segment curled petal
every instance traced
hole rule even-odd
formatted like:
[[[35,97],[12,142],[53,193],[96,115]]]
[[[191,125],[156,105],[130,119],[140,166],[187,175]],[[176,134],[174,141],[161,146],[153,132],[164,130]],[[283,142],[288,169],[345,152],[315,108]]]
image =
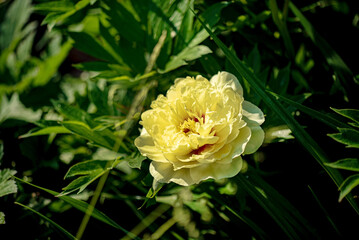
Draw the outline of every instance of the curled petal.
[[[137,148],[138,148],[142,155],[147,157],[154,161],[163,162],[168,162],[168,161],[164,156],[163,154],[155,145],[152,138],[145,129],[146,128],[143,128],[140,136],[136,138],[134,143]]]
[[[190,169],[190,175],[192,179],[195,183],[199,183],[201,181],[212,178],[214,179],[218,179],[229,178],[234,176],[239,173],[239,172],[242,168],[243,164],[243,159],[239,156],[235,158],[234,158],[230,164],[223,164],[217,163],[203,164],[198,167]]]
[[[212,77],[210,81],[212,85],[217,87],[220,88],[225,88],[228,86],[230,87],[236,92],[240,95],[243,96],[243,89],[237,78],[232,74],[224,71],[222,72],[220,72]]]
[[[251,103],[247,101],[243,101],[242,105],[243,109],[243,115],[249,119],[249,120],[257,122],[260,126],[265,120],[263,112],[258,108],[258,107]]]
[[[247,121],[247,125],[251,130],[251,137],[248,142],[245,148],[244,154],[251,154],[257,151],[258,149],[262,144],[264,140],[264,132],[258,123],[254,121]]]
[[[164,163],[152,162],[150,165],[150,169],[149,169],[152,176],[154,177],[155,181],[162,183],[166,183],[173,182],[183,186],[187,186],[191,185],[195,183],[192,178],[190,174],[190,169],[185,168],[174,171],[173,166],[172,164],[168,163]]]

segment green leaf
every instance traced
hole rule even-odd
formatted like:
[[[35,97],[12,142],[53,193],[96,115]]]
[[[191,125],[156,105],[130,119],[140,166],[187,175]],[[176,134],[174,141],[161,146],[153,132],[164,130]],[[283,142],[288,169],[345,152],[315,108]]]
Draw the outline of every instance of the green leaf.
[[[88,84],[88,92],[90,100],[96,107],[97,109],[97,113],[100,115],[113,115],[113,112],[110,112],[110,108],[108,102],[108,89],[106,88],[103,90],[100,89],[96,84],[96,83],[89,81]]]
[[[51,79],[57,71],[62,62],[64,61],[72,47],[72,45],[71,41],[67,41],[61,48],[58,53],[46,58],[39,66],[38,74],[36,76],[33,82],[34,87],[35,86],[43,86],[47,84]]]
[[[74,46],[75,48],[96,58],[110,62],[115,63],[117,63],[117,60],[109,53],[107,51],[101,44],[90,35],[86,33],[82,32],[69,32],[70,37],[75,41]]]
[[[0,212],[0,224],[5,224],[6,223],[5,220],[5,214],[2,212]]]
[[[38,3],[34,6],[34,10],[37,11],[56,12],[66,12],[72,10],[74,7],[73,3],[71,1],[63,0],[61,1],[54,1]]]
[[[7,169],[3,169],[1,170],[0,171],[0,197],[14,193],[18,192],[17,191],[17,187],[16,182],[12,179],[10,179],[12,176],[16,174],[16,171],[14,170]]]
[[[208,47],[203,45],[198,45],[200,46],[188,47],[186,48],[177,55],[172,57],[170,61],[166,64],[165,69],[166,70],[161,71],[161,73],[165,73],[173,70],[181,66],[189,64],[186,62],[191,61],[197,59],[204,55],[212,52]]]
[[[130,42],[136,42],[139,46],[143,46],[145,38],[145,32],[142,28],[139,22],[135,19],[134,15],[130,12],[121,4],[116,1],[107,1],[109,8],[104,10],[106,14],[110,17],[109,21],[113,27],[115,27],[118,32],[120,36],[126,39]]]
[[[103,175],[106,171],[95,171],[85,176],[82,176],[72,181],[70,184],[63,188],[63,192],[60,193],[60,196],[66,195],[73,192],[78,190],[77,194],[81,193],[87,186]]]
[[[19,95],[15,92],[11,97],[11,98],[12,99],[8,100],[4,93],[0,105],[0,123],[2,123],[6,120],[9,119],[13,119],[20,120],[28,122],[33,122],[37,121],[41,118],[41,114],[42,114],[41,110],[34,111],[30,109],[25,107],[20,101],[19,99]]]
[[[339,114],[356,122],[357,123],[359,123],[359,110],[355,109],[340,109],[330,108],[334,111]]]
[[[241,75],[242,77],[246,79],[253,89],[262,99],[272,111],[278,115],[288,126],[292,130],[293,134],[296,138],[307,150],[317,161],[326,171],[336,184],[338,186],[343,182],[342,177],[340,173],[336,170],[325,166],[324,163],[329,161],[325,153],[319,146],[315,140],[314,140],[283,106],[283,105],[274,99],[273,96],[268,94],[265,89],[261,84],[261,80],[256,77],[248,68],[243,62],[238,59],[208,27],[199,19],[207,31],[213,39],[217,45],[224,53],[228,59],[235,68]],[[359,208],[356,202],[351,198],[347,198],[350,203],[357,213],[359,215]]]
[[[4,146],[2,141],[0,139],[0,166],[1,166],[3,155],[4,157]]]
[[[107,165],[110,163],[108,161],[98,160],[91,160],[87,161],[81,162],[72,166],[67,173],[66,172],[65,178],[67,178],[79,175],[86,175],[94,173],[100,171],[104,171],[107,169]]]
[[[45,135],[54,134],[67,134],[72,132],[62,126],[52,126],[50,127],[46,127],[42,129],[35,131],[31,130],[31,131],[23,135],[19,136],[19,138],[25,138],[29,137]]]
[[[128,163],[131,168],[136,168],[141,169],[141,166],[142,162],[147,158],[139,154],[132,156],[128,159],[127,158],[128,162]]]
[[[50,223],[55,227],[58,229],[65,235],[70,239],[72,239],[76,240],[76,239],[73,235],[56,223],[49,218],[33,209],[20,203],[16,202],[14,203],[18,205],[19,205],[36,214],[45,220]]]
[[[278,99],[279,99],[293,106],[312,117],[335,129],[339,127],[349,127],[346,124],[328,115],[307,107],[297,102],[280,95],[270,91],[267,91]]]
[[[45,18],[42,23],[42,25],[48,24],[50,28],[50,29],[56,24],[68,18],[73,15],[77,12],[84,8],[89,4],[91,3],[91,0],[81,0],[77,2],[74,7],[70,7],[72,8],[65,12],[52,12],[48,14]]]
[[[326,59],[327,63],[337,72],[344,82],[344,84],[346,80],[354,80],[353,74],[349,68],[341,58],[332,48],[324,38],[320,36],[311,24],[294,4],[290,0],[289,7],[297,18],[298,18],[300,22],[310,38],[313,42],[320,50]]]
[[[6,48],[9,47],[12,42],[17,39],[22,37],[21,32],[23,27],[27,22],[32,11],[31,4],[31,0],[14,0],[11,5],[7,11],[5,17],[0,26],[0,52]]]
[[[44,191],[54,196],[58,196],[58,198],[64,201],[79,210],[85,213],[86,213],[90,205],[85,202],[73,198],[68,196],[59,196],[60,193],[41,187],[25,181],[21,179],[15,177],[16,179],[17,180],[21,182],[29,185]],[[135,239],[141,239],[136,236],[135,236],[119,225],[105,214],[95,208],[94,208],[91,216],[102,222],[103,222],[117,229],[119,229],[125,233],[130,235]]]
[[[333,168],[340,169],[348,170],[353,171],[358,171],[359,173],[359,159],[353,158],[345,158],[347,159],[342,159],[332,163],[325,163],[325,165]]]
[[[355,174],[347,178],[342,184],[339,188],[340,192],[339,201],[340,203],[346,195],[350,193],[353,188],[359,185],[359,174]]]
[[[78,194],[82,192],[87,186],[103,175],[107,172],[114,168],[122,160],[117,159],[112,161],[92,160],[79,163],[71,167],[67,173],[65,178],[81,175],[86,175],[78,178],[74,180],[67,186],[63,189],[64,191],[59,195],[65,195],[78,190]]]
[[[329,134],[327,135],[331,137],[335,140],[343,144],[347,145],[347,147],[352,148],[359,148],[359,131],[355,130],[356,129],[342,128],[338,128],[340,132],[341,133]]]
[[[100,146],[107,148],[111,150],[115,147],[116,142],[116,138],[112,133],[112,137],[111,135],[107,135],[102,134],[103,131],[92,129],[86,124],[82,122],[76,121],[64,121],[66,122],[62,122],[62,125],[69,130],[74,133]]]

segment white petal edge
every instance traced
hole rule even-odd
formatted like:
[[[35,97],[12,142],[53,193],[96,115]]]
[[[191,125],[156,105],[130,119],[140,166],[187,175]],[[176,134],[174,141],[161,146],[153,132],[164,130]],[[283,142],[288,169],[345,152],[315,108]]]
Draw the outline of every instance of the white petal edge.
[[[243,115],[249,119],[249,120],[257,122],[260,126],[265,120],[264,115],[260,108],[259,108],[250,102],[246,101],[243,101],[242,106],[243,110],[242,111]]]

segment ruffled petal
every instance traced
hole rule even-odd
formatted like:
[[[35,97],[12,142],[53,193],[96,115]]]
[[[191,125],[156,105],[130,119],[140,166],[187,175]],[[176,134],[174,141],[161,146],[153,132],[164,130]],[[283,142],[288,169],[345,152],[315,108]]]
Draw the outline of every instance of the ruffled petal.
[[[222,72],[220,72],[212,77],[210,81],[211,84],[219,88],[224,88],[227,86],[229,86],[230,87],[240,95],[243,96],[243,89],[237,78],[232,74],[224,71]]]
[[[147,157],[154,161],[161,162],[168,162],[168,161],[164,156],[160,149],[157,148],[154,143],[152,138],[145,129],[144,127],[141,132],[141,135],[135,139],[134,143],[135,145],[139,150],[142,155]]]
[[[190,175],[193,181],[193,182],[198,183],[201,181],[212,178],[214,179],[218,179],[229,178],[234,176],[239,173],[239,172],[242,168],[243,164],[243,159],[239,156],[230,161],[232,162],[228,164],[213,163],[207,164],[203,164],[198,167],[189,169],[190,171]]]
[[[247,125],[251,130],[251,137],[247,144],[245,148],[244,154],[251,154],[257,151],[257,150],[262,144],[264,140],[264,132],[258,123],[254,121],[251,121],[247,120]]]
[[[253,121],[257,122],[260,126],[265,120],[263,112],[258,108],[258,107],[251,103],[247,101],[243,101],[242,105],[243,109],[243,113],[242,114],[250,120]]]
[[[173,182],[183,186],[187,186],[191,185],[195,183],[192,178],[190,174],[190,170],[185,168],[174,171],[173,166],[173,165],[169,163],[165,163],[151,162],[149,170],[150,170],[150,174],[154,177],[155,181],[157,181],[161,183],[166,183]]]

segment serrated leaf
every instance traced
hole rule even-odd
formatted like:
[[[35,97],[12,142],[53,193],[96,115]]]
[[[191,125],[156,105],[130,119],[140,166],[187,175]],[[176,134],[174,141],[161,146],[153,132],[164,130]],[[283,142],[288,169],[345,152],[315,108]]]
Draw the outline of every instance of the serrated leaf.
[[[353,188],[359,185],[359,174],[356,174],[351,176],[346,179],[345,180],[339,188],[340,192],[339,201],[340,203],[346,195],[350,193]]]
[[[12,179],[10,179],[12,176],[16,174],[16,170],[4,169],[2,170],[0,170],[0,197],[17,192],[17,187],[16,182]]]
[[[355,130],[356,129],[342,128],[338,128],[340,132],[341,133],[329,134],[328,135],[328,136],[341,143],[347,145],[347,147],[352,148],[359,148],[359,131]]]
[[[359,124],[359,110],[355,109],[339,109],[331,108],[332,110],[341,115],[354,121],[358,124]]]
[[[348,170],[353,171],[358,171],[359,173],[359,159],[351,158],[345,158],[347,159],[342,159],[332,163],[325,163],[325,165],[333,168],[340,169]]]
[[[41,110],[34,111],[28,108],[27,108],[20,102],[18,93],[14,93],[9,101],[5,95],[2,96],[2,99],[0,105],[0,123],[1,123],[8,119],[13,119],[22,120],[28,122],[33,122],[39,120],[41,116]]]

